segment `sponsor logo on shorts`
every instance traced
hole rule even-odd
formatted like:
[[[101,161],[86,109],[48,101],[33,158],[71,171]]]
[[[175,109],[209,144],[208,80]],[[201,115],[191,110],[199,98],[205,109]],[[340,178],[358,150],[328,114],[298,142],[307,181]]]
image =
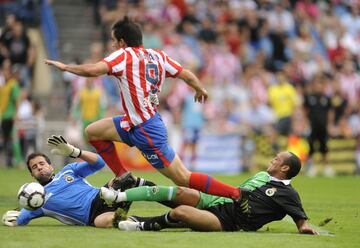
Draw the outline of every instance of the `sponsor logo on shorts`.
[[[270,197],[274,195],[276,193],[277,189],[278,188],[268,188],[265,192],[266,195]]]
[[[152,160],[159,159],[158,155],[156,154],[144,154],[143,152],[143,156],[148,160]]]

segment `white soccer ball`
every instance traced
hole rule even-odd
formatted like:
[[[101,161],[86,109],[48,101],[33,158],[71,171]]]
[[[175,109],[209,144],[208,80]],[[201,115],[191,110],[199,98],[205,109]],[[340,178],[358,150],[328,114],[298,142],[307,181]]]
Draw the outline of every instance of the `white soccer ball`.
[[[35,210],[43,206],[45,202],[45,190],[44,188],[41,184],[34,182],[30,183],[27,183],[21,186],[18,192],[18,201],[21,208],[24,208],[30,210]]]

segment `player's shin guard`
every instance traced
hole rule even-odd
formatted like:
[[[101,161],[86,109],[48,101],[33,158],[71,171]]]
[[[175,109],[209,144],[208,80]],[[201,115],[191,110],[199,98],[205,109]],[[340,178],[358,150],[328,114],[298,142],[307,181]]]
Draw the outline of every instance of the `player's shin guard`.
[[[147,186],[142,186],[144,187],[138,187],[126,190],[125,192],[126,194],[126,200],[129,201],[167,201],[165,200],[170,201],[175,199],[177,190],[177,187],[154,186],[151,187]]]
[[[173,201],[170,201],[166,200],[164,201],[157,201],[161,204],[167,207],[171,208],[175,208],[179,205],[177,204]],[[141,178],[137,178],[140,179],[139,182],[138,188],[139,186],[156,186],[156,184],[152,182]],[[176,194],[176,190],[175,192],[174,199],[173,199],[174,201]],[[140,185],[141,181],[142,182],[142,184]],[[140,180],[144,180],[142,181]]]
[[[240,189],[236,187],[225,184],[221,182],[206,174],[194,172],[192,172],[190,177],[189,186],[191,188],[199,190],[199,191],[213,195],[221,196],[230,198],[235,199],[239,199],[240,197]]]
[[[99,140],[95,141],[89,141],[89,142],[96,150],[99,155],[103,158],[106,163],[114,173],[117,177],[118,176],[123,174],[128,171],[123,167],[119,157],[116,150],[113,142],[111,141],[104,141]]]

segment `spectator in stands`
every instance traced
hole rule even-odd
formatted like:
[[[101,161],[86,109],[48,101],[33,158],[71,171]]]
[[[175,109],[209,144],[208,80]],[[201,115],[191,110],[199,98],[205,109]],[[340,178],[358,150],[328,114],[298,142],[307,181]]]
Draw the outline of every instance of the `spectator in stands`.
[[[4,46],[7,50],[8,56],[12,64],[18,64],[20,68],[20,86],[25,89],[29,91],[31,88],[31,70],[34,63],[35,56],[35,52],[32,46],[29,38],[24,27],[22,22],[17,19],[13,25],[12,25],[10,30],[7,34],[3,42]]]
[[[326,75],[327,79],[325,79],[330,81],[333,88],[333,91],[331,95],[331,104],[334,110],[334,114],[333,123],[328,123],[330,124],[330,128],[329,132],[332,137],[350,137],[351,135],[351,131],[349,126],[346,120],[348,118],[350,110],[348,106],[348,102],[343,93],[341,90],[339,81],[334,79],[332,75]]]
[[[274,110],[277,118],[276,129],[280,135],[286,135],[290,134],[291,130],[291,126],[292,124],[291,119],[295,109],[299,102],[298,96],[294,86],[290,84],[285,76],[284,72],[281,70],[277,72],[277,80],[274,84],[270,86],[268,91],[270,104]]]
[[[1,128],[3,136],[3,147],[6,158],[6,167],[13,167],[13,146],[12,148],[14,134],[13,129],[20,98],[20,88],[18,82],[14,79],[12,70],[12,66],[10,60],[4,60],[2,67],[2,72],[4,79],[4,84],[0,86],[0,108]]]
[[[359,95],[360,93],[360,77],[359,73],[355,71],[354,62],[348,59],[344,61],[341,62],[343,63],[342,68],[339,74],[339,79],[341,90],[344,94],[348,103],[350,108],[352,109],[356,109],[357,104]]]
[[[126,13],[134,19],[143,24],[145,47],[161,48],[184,65],[196,71],[209,90],[211,97],[206,109],[209,123],[204,127],[211,132],[216,131],[223,122],[215,119],[222,114],[225,119],[229,116],[237,121],[229,122],[229,126],[242,124],[254,127],[251,119],[266,117],[266,113],[274,112],[278,115],[279,107],[282,111],[290,105],[276,107],[270,94],[279,85],[273,84],[277,70],[283,69],[286,75],[286,80],[297,89],[293,94],[297,99],[301,98],[303,89],[311,82],[318,73],[326,72],[335,76],[326,91],[326,95],[331,96],[335,109],[334,125],[331,130],[336,136],[355,137],[354,133],[348,134],[349,118],[353,119],[357,110],[357,100],[360,93],[359,67],[360,49],[356,42],[359,36],[359,6],[355,3],[351,4],[338,1],[328,3],[324,1],[208,1],[204,0],[190,1],[158,1],[154,0],[140,1],[95,0],[98,27],[103,27],[103,45],[107,44],[110,37],[109,26],[117,19]],[[179,92],[168,94],[161,109],[168,108],[169,120],[173,120],[174,127],[179,126],[182,111],[180,107],[186,90],[168,84],[164,88],[164,92],[174,89]],[[0,39],[0,63],[11,55],[7,45],[13,37],[15,28],[19,30],[15,15],[9,15]],[[66,76],[69,83],[66,108],[70,109],[71,101],[85,84],[83,78]],[[119,97],[117,89],[111,77],[101,77],[96,84],[103,84],[110,103],[118,102]],[[89,61],[96,61],[102,58],[102,50],[92,46]],[[226,114],[221,113],[222,103],[228,103]],[[21,76],[21,87],[29,84]],[[109,107],[121,109],[120,105],[110,104]],[[267,110],[265,105],[268,98],[271,109]],[[249,76],[245,65],[252,67]],[[0,5],[0,19],[6,15],[1,15],[3,9]],[[302,125],[296,124],[296,128],[303,130]],[[280,132],[288,133],[288,127]],[[333,83],[338,80],[340,87]],[[252,102],[253,97],[259,102]],[[339,96],[344,100],[340,103]],[[232,100],[224,101],[225,97]],[[96,35],[101,30],[95,30]],[[253,109],[257,112],[251,115]]]
[[[94,84],[94,78],[86,78],[86,83],[80,91],[79,91],[74,108],[74,115],[76,120],[80,120],[82,124],[82,129],[84,137],[85,142],[86,138],[84,131],[87,126],[91,123],[104,117],[105,105],[103,93],[101,89]]]
[[[181,154],[182,158],[186,161],[190,160],[190,163],[184,163],[194,166],[197,156],[196,152],[198,140],[199,140],[200,132],[203,128],[205,119],[202,105],[193,101],[193,97],[189,93],[185,98],[183,102],[181,117],[182,117],[181,122],[183,137],[182,143]],[[187,156],[188,153],[191,156]],[[185,159],[189,157],[191,159]]]
[[[213,24],[208,16],[202,20],[200,29],[198,35],[199,39],[205,42],[210,43],[215,43],[217,39],[217,33],[213,28],[212,26]]]
[[[145,48],[148,48],[161,49],[163,45],[161,38],[159,34],[156,30],[155,24],[154,23],[150,21],[146,21],[143,25],[143,43]]]
[[[313,177],[316,173],[315,166],[314,168],[312,157],[316,150],[315,146],[316,142],[319,142],[319,150],[322,156],[322,161],[324,168],[323,172],[325,176],[334,176],[334,170],[330,165],[328,159],[328,137],[329,139],[328,127],[330,123],[333,123],[334,114],[333,109],[331,103],[331,99],[325,94],[324,79],[324,75],[318,74],[311,83],[311,89],[310,93],[305,95],[304,100],[304,107],[307,114],[311,130],[310,134],[308,138],[310,149],[306,166],[307,166],[307,174]]]
[[[26,91],[22,91],[21,102],[20,100],[19,107],[17,113],[17,117],[16,125],[17,133],[19,140],[21,151],[22,159],[25,159],[29,153],[36,152],[37,150],[36,140],[37,136],[37,130],[38,126],[36,117],[35,113],[35,109],[34,102],[31,96]]]

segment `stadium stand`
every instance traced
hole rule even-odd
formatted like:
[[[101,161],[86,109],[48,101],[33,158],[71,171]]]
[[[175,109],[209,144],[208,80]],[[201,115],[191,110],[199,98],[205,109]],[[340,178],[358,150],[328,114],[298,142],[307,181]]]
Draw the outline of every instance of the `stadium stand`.
[[[32,67],[32,94],[46,94],[43,106],[46,121],[78,121],[71,113],[72,104],[84,84],[84,79],[56,72],[50,77],[39,62],[44,58],[43,48],[47,48],[47,56],[67,62],[97,61],[110,52],[109,41],[109,31],[112,23],[126,14],[141,24],[144,31],[144,46],[164,49],[169,55],[197,73],[210,95],[210,101],[203,107],[205,122],[202,127],[205,134],[224,136],[235,133],[247,142],[240,146],[240,160],[245,167],[239,170],[253,170],[252,166],[263,166],[275,152],[284,148],[289,148],[301,153],[305,163],[308,150],[306,139],[309,134],[309,119],[303,107],[304,97],[312,94],[314,82],[321,80],[324,94],[331,99],[335,117],[333,121],[329,121],[329,164],[339,173],[352,173],[360,164],[356,157],[360,149],[360,122],[358,98],[360,94],[360,51],[356,45],[360,34],[360,4],[346,1],[327,2],[321,1],[272,1],[234,0],[224,1],[212,0],[142,1],[138,0],[118,1],[113,0],[101,1],[49,1],[27,1],[28,5],[17,5],[12,2],[0,5],[0,11],[2,18],[10,13],[15,14],[27,26],[32,26],[28,33],[36,49],[37,57]],[[184,84],[169,80],[160,96],[161,105],[159,109],[168,126],[177,130],[169,133],[181,133],[176,137],[169,138],[176,143],[173,147],[181,147],[182,130],[181,117],[186,96],[191,94]],[[96,78],[96,84],[103,88],[107,100],[107,114],[119,113],[118,98],[115,82],[109,77]],[[293,96],[291,101],[282,102],[282,97]],[[321,164],[317,152],[314,157],[315,164]],[[7,56],[3,51],[0,55],[0,64]],[[279,136],[284,130],[291,133],[285,137]],[[7,29],[4,18],[2,32],[2,36]],[[39,41],[40,33],[39,22],[44,41]],[[284,94],[281,87],[287,87],[288,95]],[[41,9],[41,20],[35,18]]]

